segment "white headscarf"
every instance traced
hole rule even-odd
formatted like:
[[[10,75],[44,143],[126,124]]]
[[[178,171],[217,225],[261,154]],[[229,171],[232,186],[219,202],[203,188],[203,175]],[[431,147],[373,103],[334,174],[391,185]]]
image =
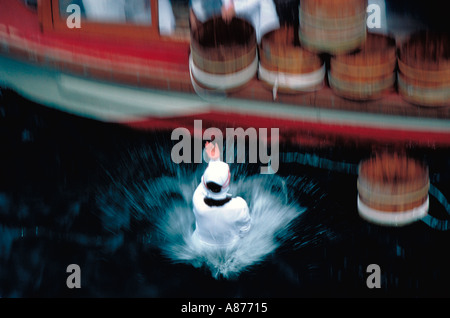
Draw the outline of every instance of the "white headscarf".
[[[210,161],[209,164],[202,177],[202,183],[206,193],[206,197],[216,200],[222,200],[232,195],[228,193],[230,182],[231,177],[229,167],[227,163],[220,161]],[[212,192],[207,186],[208,182],[213,182],[217,184],[222,187],[221,191],[218,193]]]

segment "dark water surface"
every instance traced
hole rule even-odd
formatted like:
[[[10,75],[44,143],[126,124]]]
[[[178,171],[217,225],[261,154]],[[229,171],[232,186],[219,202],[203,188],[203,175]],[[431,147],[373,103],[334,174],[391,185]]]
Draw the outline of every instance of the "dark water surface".
[[[0,141],[2,148],[0,159],[0,297],[249,297],[450,297],[450,259],[449,254],[450,232],[432,229],[422,221],[400,228],[383,227],[368,223],[359,217],[356,206],[356,175],[344,169],[326,169],[327,164],[316,164],[282,163],[288,158],[321,158],[353,167],[371,154],[371,146],[314,149],[281,145],[279,150],[285,153],[276,176],[258,176],[259,165],[231,164],[233,193],[241,195],[259,215],[259,225],[253,228],[255,235],[233,255],[233,259],[215,259],[214,255],[200,255],[185,243],[185,235],[193,227],[190,200],[206,164],[174,164],[169,157],[174,142],[170,139],[170,131],[137,132],[123,127],[86,120],[48,109],[27,101],[8,91],[3,91],[0,100]],[[413,156],[425,160],[429,166],[431,183],[450,199],[450,149],[408,149]],[[68,264],[78,264],[81,269],[81,289],[69,289],[66,285]],[[378,264],[381,269],[381,289],[369,289],[366,284],[368,264]],[[430,215],[445,220],[450,218],[441,202],[430,195]],[[273,241],[257,232],[273,235]]]

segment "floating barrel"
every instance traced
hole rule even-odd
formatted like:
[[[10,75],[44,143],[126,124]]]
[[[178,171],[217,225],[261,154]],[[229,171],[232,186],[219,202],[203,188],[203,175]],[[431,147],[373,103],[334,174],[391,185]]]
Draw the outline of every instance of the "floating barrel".
[[[446,34],[438,34],[427,31],[422,31],[415,34],[401,46],[399,56],[399,62],[398,83],[399,91],[405,100],[421,106],[450,106],[450,35]]]
[[[234,18],[229,22],[225,22],[221,17],[216,17],[208,20],[202,24],[193,32],[191,32],[191,45],[190,68],[194,84],[206,89],[211,89],[225,91],[231,91],[240,88],[252,79],[256,75],[258,64],[257,47],[255,30],[251,24],[239,18]]]
[[[422,218],[427,214],[429,205],[428,193],[429,187],[429,179],[427,166],[417,161],[402,155],[390,154],[382,154],[361,162],[359,166],[359,173],[357,185],[358,191],[358,210],[360,215],[364,218],[372,222],[384,225],[398,226],[407,224]]]
[[[353,50],[359,47],[364,43],[366,36],[366,18],[367,0],[302,0],[300,4],[300,37],[302,45],[308,49],[315,52],[325,52],[333,54],[345,53]]]
[[[366,100],[381,97],[382,93],[393,88],[396,76],[395,69],[397,61],[395,39],[384,35],[369,33],[366,41],[360,50],[344,55],[337,55],[331,58],[330,64],[329,81],[331,87],[335,93],[345,98],[356,100]]]
[[[286,93],[293,93],[301,91],[312,91],[322,88],[325,74],[325,66],[319,57],[315,54],[305,50],[300,45],[297,31],[292,27],[285,26],[264,35],[261,41],[260,52],[259,78],[266,84],[265,86],[278,91]]]

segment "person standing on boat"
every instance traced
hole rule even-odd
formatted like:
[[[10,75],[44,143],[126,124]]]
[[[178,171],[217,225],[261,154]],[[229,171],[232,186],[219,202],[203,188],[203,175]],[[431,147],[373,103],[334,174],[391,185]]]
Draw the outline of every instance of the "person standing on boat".
[[[224,20],[229,21],[235,16],[242,18],[252,23],[252,24],[255,29],[258,42],[260,42],[262,35],[279,27],[279,20],[273,0],[191,0],[191,29],[196,30],[198,22],[204,22],[209,18],[216,15],[221,15]]]
[[[204,246],[224,248],[232,246],[241,238],[247,234],[251,226],[251,219],[248,206],[245,200],[240,197],[233,197],[228,193],[229,189],[231,175],[228,164],[221,161],[218,146],[207,143],[205,149],[210,159],[208,166],[203,175],[200,183],[193,194],[193,211],[196,220],[195,225],[195,230],[192,237],[194,241]]]
[[[230,20],[235,16],[243,18],[251,22],[255,29],[258,43],[259,43],[263,35],[270,31],[279,28],[280,24],[276,9],[273,0],[230,0],[226,5],[225,3],[222,9],[222,17],[226,20]]]

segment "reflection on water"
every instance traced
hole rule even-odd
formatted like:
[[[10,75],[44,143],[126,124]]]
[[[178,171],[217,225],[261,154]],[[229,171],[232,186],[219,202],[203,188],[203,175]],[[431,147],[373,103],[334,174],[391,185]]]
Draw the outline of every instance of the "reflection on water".
[[[189,239],[193,228],[192,195],[207,164],[173,164],[170,159],[171,141],[169,132],[134,132],[124,128],[81,119],[46,109],[24,100],[7,91],[0,97],[0,141],[4,150],[0,159],[0,297],[55,296],[198,297],[401,296],[449,296],[450,262],[446,252],[450,240],[449,231],[432,230],[423,221],[401,228],[387,228],[367,223],[358,216],[356,205],[356,176],[353,169],[361,159],[370,155],[372,147],[304,149],[281,144],[280,167],[277,175],[259,175],[259,164],[231,164],[232,177],[231,192],[242,197],[249,203],[254,222],[252,232],[228,252],[198,250]],[[426,160],[430,169],[430,181],[449,199],[450,154],[448,149],[411,149],[412,154]],[[381,290],[368,290],[365,284],[367,265],[374,263],[381,267]],[[81,290],[71,290],[66,287],[66,269],[69,264],[78,264],[81,269]],[[441,219],[448,219],[447,211],[434,197],[430,195],[430,214]]]

